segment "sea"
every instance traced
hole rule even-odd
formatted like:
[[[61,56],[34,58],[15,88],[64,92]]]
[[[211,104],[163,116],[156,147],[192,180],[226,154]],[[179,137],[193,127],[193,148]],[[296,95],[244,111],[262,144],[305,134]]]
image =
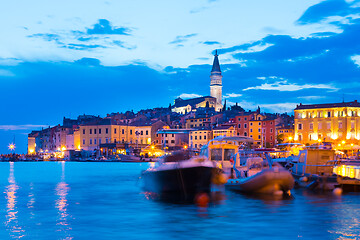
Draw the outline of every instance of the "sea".
[[[141,189],[140,173],[149,167],[149,163],[92,162],[0,162],[0,187],[1,191],[0,202],[0,239],[133,239],[212,239],[216,240],[243,239],[360,239],[360,193],[345,193],[339,197],[329,193],[316,193],[301,189],[293,189],[290,197],[255,196],[236,193],[217,188],[208,207],[200,207],[196,205],[161,201],[152,198]]]

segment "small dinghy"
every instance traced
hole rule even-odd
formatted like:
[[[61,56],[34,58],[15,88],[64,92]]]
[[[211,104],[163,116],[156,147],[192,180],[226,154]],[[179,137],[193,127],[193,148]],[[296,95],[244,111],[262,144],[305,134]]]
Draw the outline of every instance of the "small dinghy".
[[[156,163],[154,167],[148,169],[142,172],[141,177],[143,181],[143,187],[146,192],[156,195],[157,198],[167,200],[194,201],[194,198],[199,194],[210,194],[211,188],[211,182],[215,169],[215,164],[207,158],[203,156],[190,156],[189,152],[185,151],[178,151],[164,156]]]

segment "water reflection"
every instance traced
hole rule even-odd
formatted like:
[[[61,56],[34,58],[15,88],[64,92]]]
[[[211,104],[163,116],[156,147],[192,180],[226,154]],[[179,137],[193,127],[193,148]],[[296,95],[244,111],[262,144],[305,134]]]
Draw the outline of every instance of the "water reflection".
[[[18,218],[18,213],[16,205],[17,201],[17,197],[16,194],[19,187],[16,183],[15,181],[14,172],[14,162],[9,162],[10,166],[9,173],[8,184],[5,188],[6,200],[7,200],[6,211],[7,211],[5,224],[7,228],[10,232],[10,236],[14,238],[20,238],[24,236],[24,231],[20,225],[19,227]]]
[[[34,207],[35,199],[34,192],[33,194],[34,188],[33,183],[30,183],[29,187],[30,189],[28,196],[29,200],[27,204],[27,208],[31,211],[30,212],[31,217],[29,218],[34,218],[35,215],[33,211]]]
[[[61,180],[57,185],[55,190],[58,197],[58,198],[55,203],[55,207],[56,207],[58,211],[58,215],[57,224],[61,227],[57,230],[63,232],[66,236],[66,239],[72,239],[72,238],[69,231],[72,230],[72,229],[68,221],[69,216],[68,211],[68,203],[67,196],[70,189],[69,185],[65,182],[65,162],[61,162],[62,171]]]

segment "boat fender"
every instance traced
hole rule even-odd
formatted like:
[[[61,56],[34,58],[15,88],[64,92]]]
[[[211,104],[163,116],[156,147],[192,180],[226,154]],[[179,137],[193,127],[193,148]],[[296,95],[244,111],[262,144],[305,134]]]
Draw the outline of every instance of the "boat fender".
[[[223,185],[223,184],[227,183],[228,179],[229,178],[225,175],[227,174],[222,173],[220,174],[219,174],[218,178],[219,184]]]
[[[343,193],[342,188],[336,188],[333,190],[333,194],[337,196],[338,196],[342,195],[342,191]]]
[[[305,175],[303,178],[302,176],[299,180],[302,182],[307,182],[308,180],[308,179]]]
[[[281,190],[277,190],[272,193],[277,196],[282,195],[283,195],[283,191]]]
[[[196,194],[195,201],[195,202],[198,207],[202,207],[206,208],[208,206],[210,199],[208,194],[206,193],[201,193],[197,195]]]

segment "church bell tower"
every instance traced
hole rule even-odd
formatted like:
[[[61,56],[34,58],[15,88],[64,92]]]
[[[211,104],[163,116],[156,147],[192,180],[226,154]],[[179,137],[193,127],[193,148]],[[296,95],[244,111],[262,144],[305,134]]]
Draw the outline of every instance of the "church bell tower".
[[[222,108],[222,77],[219,62],[218,58],[217,49],[215,52],[213,64],[210,77],[211,82],[210,83],[210,96],[215,97],[216,99],[216,111],[220,111]]]

